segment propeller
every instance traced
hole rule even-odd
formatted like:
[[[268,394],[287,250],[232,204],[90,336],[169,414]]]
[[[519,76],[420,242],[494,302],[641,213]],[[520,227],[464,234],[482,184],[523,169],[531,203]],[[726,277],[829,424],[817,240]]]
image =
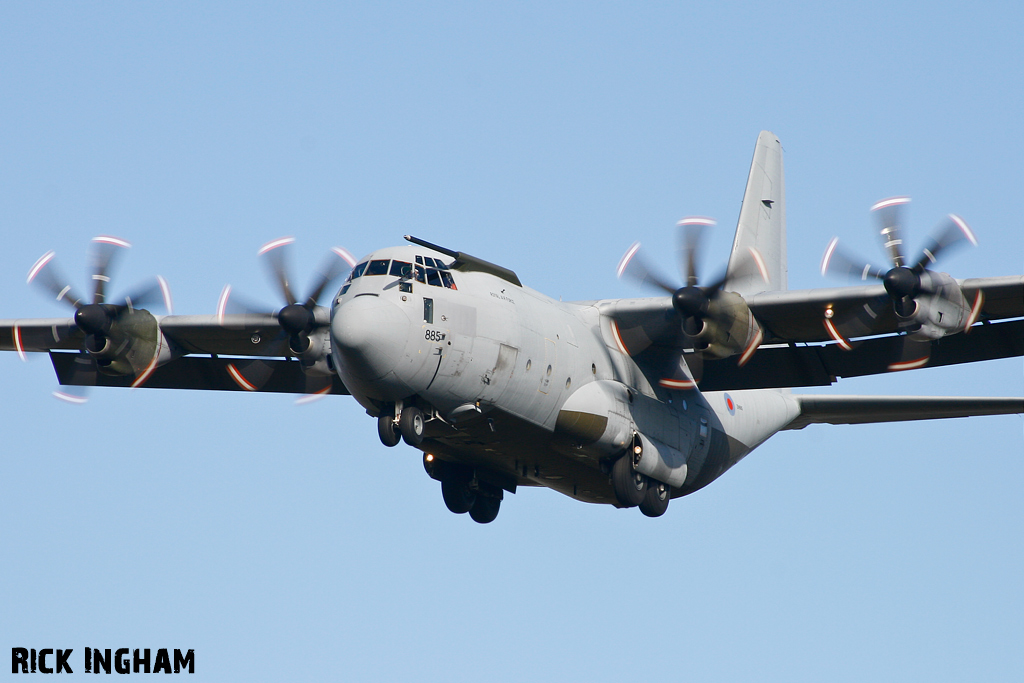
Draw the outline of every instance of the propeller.
[[[128,365],[116,364],[118,349],[112,348],[111,339],[115,327],[137,309],[159,303],[163,304],[169,315],[173,308],[169,286],[163,277],[157,276],[153,282],[138,287],[123,297],[108,303],[106,290],[111,281],[110,272],[121,250],[131,248],[130,242],[117,237],[102,235],[92,239],[90,250],[90,266],[92,286],[92,297],[88,302],[78,294],[56,267],[54,250],[49,251],[37,260],[30,270],[27,279],[28,283],[55,297],[59,301],[75,309],[74,324],[85,335],[82,348],[83,356],[76,364],[75,378],[84,385],[96,383],[86,378],[100,370],[115,374],[126,374],[133,369]],[[75,403],[85,403],[85,397],[70,390],[53,392],[56,397]]]
[[[878,225],[883,248],[890,264],[890,268],[883,268],[849,253],[839,246],[839,240],[836,236],[829,242],[821,262],[821,275],[829,273],[865,280],[875,279],[883,284],[886,294],[867,304],[851,317],[841,321],[832,320],[831,310],[826,311],[825,325],[831,336],[846,350],[853,349],[850,338],[873,333],[875,320],[886,305],[891,305],[906,331],[913,333],[922,327],[914,319],[919,309],[919,299],[923,296],[936,296],[955,306],[962,306],[962,302],[951,300],[960,290],[940,286],[949,281],[928,269],[952,249],[967,243],[977,246],[977,240],[972,230],[960,216],[951,214],[934,230],[917,258],[911,261],[906,257],[903,235],[903,211],[911,198],[901,196],[881,200],[871,207]],[[927,364],[931,340],[918,338],[905,339],[900,361],[889,366],[891,370],[909,369]],[[979,297],[964,329],[969,329],[975,320],[981,303]]]
[[[640,254],[640,243],[634,243],[627,251],[618,265],[617,276],[631,279],[642,285],[659,289],[672,296],[672,305],[680,319],[686,347],[694,349],[695,353],[686,356],[686,360],[674,374],[686,374],[684,365],[689,367],[690,377],[666,378],[661,384],[674,388],[683,388],[679,383],[699,382],[704,354],[721,358],[741,352],[739,364],[744,366],[760,343],[762,332],[740,296],[727,291],[730,281],[727,269],[702,286],[698,265],[706,230],[717,223],[711,218],[692,216],[678,221],[680,252],[680,268],[684,284],[677,286],[652,268]],[[756,265],[767,282],[763,260],[755,249],[751,249],[736,270],[745,272],[748,265]]]
[[[283,308],[272,310],[266,306],[252,304],[237,296],[232,297],[232,289],[230,285],[225,286],[218,301],[217,314],[221,324],[227,324],[225,316],[232,313],[265,316],[275,318],[282,331],[272,345],[287,343],[287,349],[274,350],[274,355],[292,355],[301,357],[311,350],[310,334],[317,328],[314,312],[318,301],[328,287],[356,264],[354,257],[346,250],[340,247],[334,247],[316,275],[306,297],[297,296],[289,275],[288,258],[289,247],[295,242],[294,237],[282,237],[266,243],[259,250],[257,255],[263,258],[275,287],[281,294],[284,304]],[[324,387],[330,388],[331,382],[330,376],[307,372],[307,396],[300,398],[299,402],[309,402],[310,396],[324,393]],[[256,367],[260,361],[253,361],[250,365],[252,372],[246,372],[246,377],[235,379],[241,383],[248,383],[256,389],[269,377],[268,373]],[[313,362],[325,359],[313,358]]]

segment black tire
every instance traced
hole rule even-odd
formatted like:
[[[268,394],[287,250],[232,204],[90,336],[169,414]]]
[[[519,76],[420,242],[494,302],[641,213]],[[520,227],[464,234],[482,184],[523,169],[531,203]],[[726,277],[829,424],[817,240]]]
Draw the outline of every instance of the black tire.
[[[401,436],[395,426],[394,421],[394,415],[390,412],[384,412],[378,418],[378,434],[381,441],[386,447],[394,447],[399,443]]]
[[[441,483],[442,495],[447,508],[455,514],[462,514],[470,511],[474,506],[477,500],[476,492],[469,490],[467,478],[460,476],[445,476]]]
[[[494,497],[482,495],[477,495],[475,502],[468,512],[470,516],[476,523],[485,524],[492,522],[497,516],[499,511],[501,500]]]
[[[642,501],[639,505],[641,512],[648,517],[659,517],[665,513],[669,504],[671,494],[671,490],[669,486],[657,481],[649,480],[646,492]]]
[[[399,429],[402,439],[410,446],[417,447],[422,443],[425,426],[425,419],[422,411],[414,406],[408,406],[403,409],[399,421]]]
[[[624,507],[634,507],[640,504],[644,499],[647,487],[647,478],[633,469],[631,461],[627,454],[616,461],[612,468],[612,482],[615,495],[620,505]]]

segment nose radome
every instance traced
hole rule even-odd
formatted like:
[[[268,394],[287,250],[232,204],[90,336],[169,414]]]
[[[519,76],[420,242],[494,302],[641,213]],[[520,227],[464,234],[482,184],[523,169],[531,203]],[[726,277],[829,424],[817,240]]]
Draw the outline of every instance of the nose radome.
[[[394,304],[378,296],[363,295],[358,296],[335,309],[331,324],[332,346],[341,356],[345,372],[353,374],[365,380],[377,380],[395,369],[404,351],[410,323],[408,316]]]

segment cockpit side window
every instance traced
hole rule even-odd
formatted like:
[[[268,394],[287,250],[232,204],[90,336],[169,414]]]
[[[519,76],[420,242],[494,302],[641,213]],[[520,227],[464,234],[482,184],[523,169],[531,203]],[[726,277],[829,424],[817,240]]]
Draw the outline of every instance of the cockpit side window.
[[[450,289],[457,290],[457,286],[455,284],[454,279],[451,273],[445,270],[438,272],[445,287]]]
[[[350,280],[358,278],[363,274],[369,262],[362,262],[355,266],[351,273],[349,278]]]
[[[412,266],[410,263],[396,260],[392,261],[389,274],[393,276],[404,277],[404,278],[411,277],[412,273]]]
[[[425,279],[424,268],[422,265],[416,265],[415,268],[415,279],[421,283],[425,283]],[[421,260],[421,257],[417,256],[417,260]]]
[[[427,283],[432,286],[443,286],[440,280],[439,274],[437,270],[429,267],[426,271]]]
[[[386,275],[388,272],[390,260],[388,259],[381,260],[371,260],[364,274],[368,276],[375,275]]]

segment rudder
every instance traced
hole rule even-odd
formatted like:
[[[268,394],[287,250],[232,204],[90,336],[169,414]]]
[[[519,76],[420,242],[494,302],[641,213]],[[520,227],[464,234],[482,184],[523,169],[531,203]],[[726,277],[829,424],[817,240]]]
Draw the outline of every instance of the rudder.
[[[729,289],[745,297],[761,291],[787,290],[785,195],[782,145],[775,134],[763,130],[758,137],[751,165],[728,267]],[[757,251],[752,257],[751,250]]]

